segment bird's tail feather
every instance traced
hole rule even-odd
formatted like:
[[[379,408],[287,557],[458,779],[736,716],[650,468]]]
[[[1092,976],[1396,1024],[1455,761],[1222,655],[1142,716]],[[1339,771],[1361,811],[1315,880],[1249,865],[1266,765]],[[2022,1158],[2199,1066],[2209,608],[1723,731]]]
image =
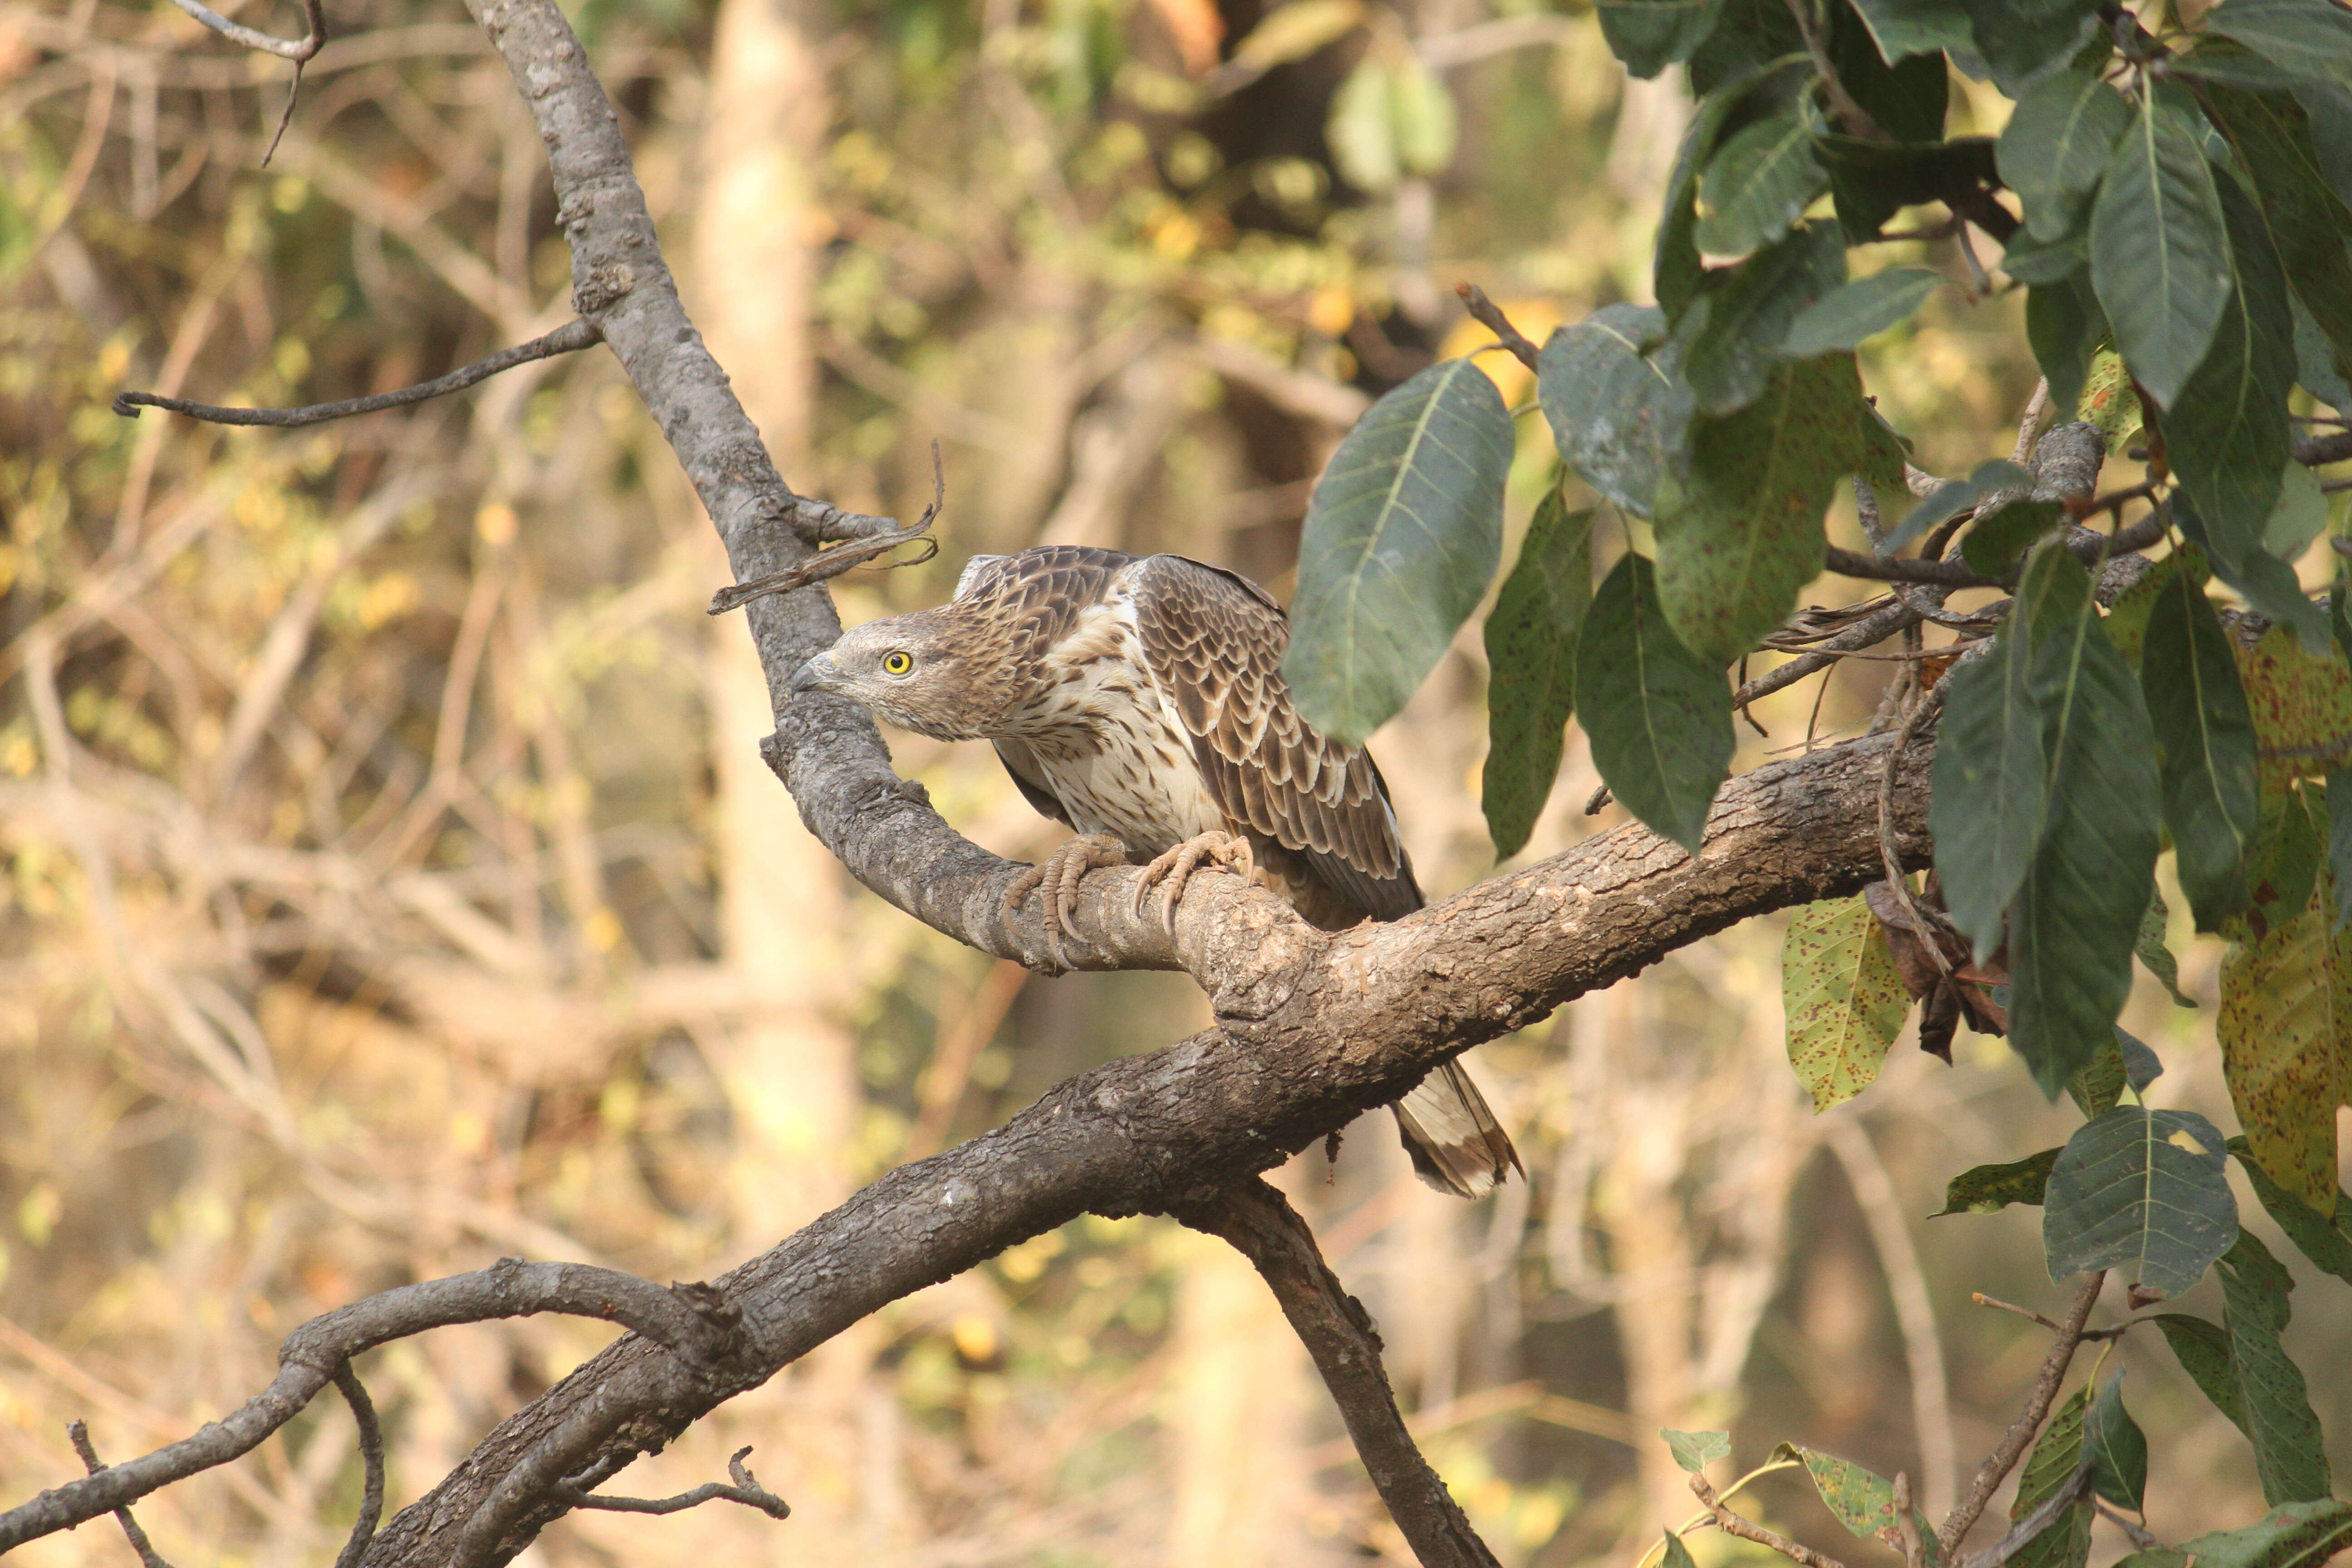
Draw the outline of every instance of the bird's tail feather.
[[[1457,1061],[1440,1067],[1392,1107],[1403,1145],[1420,1179],[1433,1188],[1472,1200],[1485,1196],[1515,1168],[1525,1173],[1515,1148],[1466,1071]]]

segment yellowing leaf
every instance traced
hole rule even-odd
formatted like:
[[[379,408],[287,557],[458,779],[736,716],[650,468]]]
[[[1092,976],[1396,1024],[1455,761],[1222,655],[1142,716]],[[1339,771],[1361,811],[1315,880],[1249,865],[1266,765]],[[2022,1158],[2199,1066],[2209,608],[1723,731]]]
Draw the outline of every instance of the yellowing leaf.
[[[2252,1157],[2279,1185],[2322,1213],[2331,1212],[2336,1189],[2336,1105],[2345,1097],[2339,1041],[2352,1031],[2352,941],[2331,939],[2328,900],[2315,884],[2299,915],[2273,921],[2258,938],[2248,932],[2231,943],[2221,968],[2221,1001],[2217,1026],[2227,1082]]]
[[[1799,910],[1788,931],[1783,950],[1783,989],[1790,1058],[1794,1071],[1812,1096],[1817,1112],[1853,1098],[1874,1081],[1910,1006],[1884,931],[1861,894],[1845,900],[1817,902]]]
[[[2251,650],[2237,649],[2239,667],[2254,721],[2259,756],[2266,776],[2322,774],[2352,758],[2352,671],[2342,654],[2332,647],[2321,657],[2306,653],[2295,631],[2282,625],[2264,634]]]

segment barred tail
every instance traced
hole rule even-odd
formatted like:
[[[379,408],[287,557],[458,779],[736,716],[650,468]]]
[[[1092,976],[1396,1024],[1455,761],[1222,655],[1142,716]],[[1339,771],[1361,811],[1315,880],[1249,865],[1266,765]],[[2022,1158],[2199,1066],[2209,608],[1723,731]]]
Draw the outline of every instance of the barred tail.
[[[1420,1179],[1433,1188],[1472,1200],[1482,1197],[1497,1186],[1514,1168],[1526,1175],[1513,1144],[1459,1061],[1442,1066],[1392,1107],[1403,1145]]]

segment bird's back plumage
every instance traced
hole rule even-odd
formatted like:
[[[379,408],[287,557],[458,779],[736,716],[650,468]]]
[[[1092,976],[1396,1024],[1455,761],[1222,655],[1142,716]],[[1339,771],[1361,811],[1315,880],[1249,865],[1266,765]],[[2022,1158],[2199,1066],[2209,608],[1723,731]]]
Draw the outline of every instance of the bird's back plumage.
[[[1314,924],[1328,929],[1403,916],[1423,904],[1381,774],[1367,752],[1323,737],[1297,711],[1280,668],[1289,637],[1286,613],[1260,586],[1237,574],[1175,555],[1139,556],[1084,546],[1045,546],[1008,556],[975,556],[947,610],[957,635],[981,640],[998,662],[974,676],[992,716],[983,728],[1025,796],[1044,813],[1150,858],[1213,828],[1248,837],[1262,878]],[[1518,1162],[1508,1139],[1458,1063],[1440,1068],[1395,1108],[1407,1148],[1425,1181],[1467,1196],[1482,1195]]]

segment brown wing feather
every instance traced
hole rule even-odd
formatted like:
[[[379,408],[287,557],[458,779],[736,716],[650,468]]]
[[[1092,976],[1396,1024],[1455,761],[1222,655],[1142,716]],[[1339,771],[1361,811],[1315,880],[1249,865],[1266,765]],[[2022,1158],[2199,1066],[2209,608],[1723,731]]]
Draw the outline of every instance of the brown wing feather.
[[[1128,574],[1145,666],[1188,728],[1211,796],[1230,819],[1301,858],[1309,875],[1354,918],[1392,919],[1421,907],[1422,898],[1396,828],[1384,784],[1368,754],[1321,737],[1297,711],[1279,669],[1289,635],[1282,608],[1257,585],[1235,574],[1175,555],[1141,559]]]

